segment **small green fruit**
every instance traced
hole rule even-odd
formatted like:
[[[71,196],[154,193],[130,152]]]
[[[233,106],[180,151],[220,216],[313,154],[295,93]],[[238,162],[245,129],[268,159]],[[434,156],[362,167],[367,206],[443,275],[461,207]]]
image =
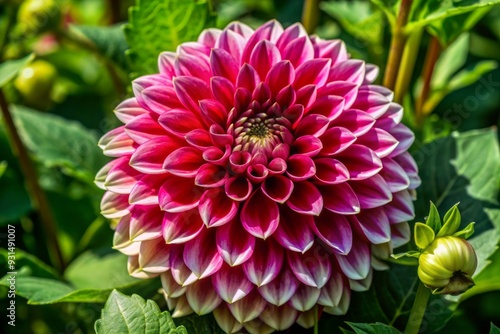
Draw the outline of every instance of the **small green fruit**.
[[[61,13],[59,4],[54,0],[26,0],[21,5],[18,12],[18,22],[21,28],[21,31],[25,33],[34,34],[40,33],[55,29],[58,27],[61,21]]]
[[[57,75],[57,69],[51,64],[42,60],[38,60],[22,69],[15,80],[14,85],[22,97],[24,102],[28,105],[40,109],[48,109],[52,103],[50,97]]]

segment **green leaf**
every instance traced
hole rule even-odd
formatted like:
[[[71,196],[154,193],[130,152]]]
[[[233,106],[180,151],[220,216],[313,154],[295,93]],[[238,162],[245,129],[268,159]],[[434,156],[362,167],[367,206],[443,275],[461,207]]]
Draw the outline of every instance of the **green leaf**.
[[[179,44],[189,41],[196,41],[200,33],[203,29],[214,25],[215,18],[210,11],[209,4],[206,0],[191,1],[175,0],[153,0],[149,1],[137,0],[136,5],[129,10],[129,23],[125,27],[125,35],[130,48],[127,52],[129,63],[134,77],[158,72],[157,61],[159,54],[164,51],[174,51]]]
[[[423,249],[424,249],[434,240],[435,236],[433,229],[429,226],[422,223],[416,223],[414,229],[414,236],[415,242],[418,248]]]
[[[6,170],[8,165],[7,161],[1,161],[0,164],[0,179]]]
[[[408,257],[417,258],[420,256],[421,252],[412,250],[414,251],[408,251],[403,253],[393,254],[392,253],[391,257],[397,260],[403,257]]]
[[[467,223],[475,220],[475,229],[478,234],[496,227],[500,227],[500,220],[491,219],[487,211],[500,208],[498,203],[500,176],[500,151],[498,143],[496,129],[486,129],[460,133],[454,133],[450,136],[443,138],[422,146],[413,155],[419,168],[419,174],[422,180],[422,184],[417,190],[417,201],[415,202],[416,220],[421,221],[428,213],[428,201],[433,201],[440,212],[444,212],[459,201],[462,214],[462,222]]]
[[[465,65],[469,51],[470,38],[470,34],[463,34],[454,42],[442,52],[437,62],[432,77],[431,84],[432,90],[437,90],[445,88],[454,73],[455,73]]]
[[[124,68],[126,68],[125,52],[128,48],[128,46],[124,33],[122,24],[118,24],[111,26],[76,26],[74,25],[70,27],[86,37],[94,44],[99,53]]]
[[[500,334],[500,328],[498,328],[495,324],[491,323],[490,324],[490,330],[489,334]]]
[[[161,312],[157,304],[151,300],[146,301],[138,295],[126,296],[115,290],[114,290],[107,301],[101,315],[100,319],[95,322],[95,330],[97,334],[133,333],[136,334],[144,333],[167,334],[180,334],[187,333],[186,329],[181,326],[177,328],[168,311]]]
[[[447,211],[444,217],[444,223],[437,235],[439,237],[450,235],[454,234],[459,228],[461,223],[461,216],[460,212],[458,208],[459,203],[457,203],[451,208]]]
[[[432,201],[430,203],[430,209],[429,214],[426,220],[426,225],[427,225],[432,228],[435,233],[438,233],[441,228],[442,225],[439,213],[436,207]]]
[[[397,334],[402,333],[395,328],[386,324],[380,323],[379,322],[375,323],[368,324],[364,323],[357,323],[347,322],[348,325],[353,329],[356,334]]]
[[[76,122],[67,120],[61,117],[50,114],[42,113],[36,111],[25,107],[17,106],[13,106],[12,110],[19,133],[24,143],[38,161],[48,168],[59,167],[66,174],[86,182],[92,184],[96,173],[107,161],[100,150],[97,146],[97,135]]]
[[[35,57],[33,53],[27,56],[19,59],[6,61],[0,64],[0,89],[7,83],[14,78],[21,69],[31,62]]]
[[[189,334],[224,334],[225,332],[220,328],[212,314],[200,316],[194,313],[184,317],[176,318],[176,323],[180,326],[184,326]]]
[[[466,239],[470,237],[474,232],[474,227],[475,223],[473,222],[472,222],[468,225],[467,225],[464,229],[453,234],[453,236],[460,237]]]
[[[25,275],[35,276],[43,278],[58,278],[59,276],[55,270],[36,257],[18,248],[15,251],[15,256],[16,268],[19,268],[19,272],[22,270]],[[8,259],[8,253],[6,249],[0,249],[0,263],[3,262],[7,263]],[[2,265],[3,269],[6,266]]]

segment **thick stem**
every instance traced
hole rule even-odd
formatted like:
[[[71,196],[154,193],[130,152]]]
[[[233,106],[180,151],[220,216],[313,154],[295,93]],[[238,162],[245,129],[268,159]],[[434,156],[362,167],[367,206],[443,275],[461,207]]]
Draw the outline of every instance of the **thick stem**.
[[[404,333],[407,334],[418,334],[427,306],[429,298],[431,294],[431,290],[425,286],[422,282],[420,282],[417,291],[414,303],[411,310],[410,317],[406,326]]]
[[[390,89],[394,89],[405,45],[406,41],[406,33],[404,32],[404,28],[407,23],[413,0],[402,0],[396,24],[393,32],[389,54],[384,79],[384,86]]]
[[[302,23],[307,32],[310,34],[314,33],[317,26],[319,14],[319,0],[305,0],[303,9],[302,18]]]
[[[47,239],[47,246],[55,266],[62,271],[64,268],[64,261],[57,237],[57,230],[54,218],[47,199],[38,182],[37,172],[18,133],[9,108],[8,103],[2,90],[0,88],[0,107],[5,124],[10,138],[14,153],[17,154],[19,162],[27,183],[27,188],[34,206],[37,208]]]
[[[401,104],[408,90],[413,73],[419,49],[423,30],[419,29],[411,34],[408,39],[404,51],[400,66],[400,69],[397,78],[396,84],[394,90],[395,96],[394,100]]]
[[[426,113],[424,109],[425,104],[429,96],[432,77],[436,63],[439,58],[441,51],[441,46],[438,39],[436,37],[432,37],[429,45],[424,63],[424,66],[422,74],[423,84],[421,93],[419,97],[416,102],[416,123],[419,128],[421,127],[425,118]]]

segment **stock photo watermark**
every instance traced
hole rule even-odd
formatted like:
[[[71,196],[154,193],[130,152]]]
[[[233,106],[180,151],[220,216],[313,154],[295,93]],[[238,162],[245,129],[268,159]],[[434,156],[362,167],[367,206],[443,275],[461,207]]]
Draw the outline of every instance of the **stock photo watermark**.
[[[15,226],[11,225],[7,225],[7,272],[6,279],[8,283],[8,290],[7,295],[8,301],[7,312],[8,324],[11,326],[15,326],[16,318],[16,274],[17,276],[16,267],[16,231]]]

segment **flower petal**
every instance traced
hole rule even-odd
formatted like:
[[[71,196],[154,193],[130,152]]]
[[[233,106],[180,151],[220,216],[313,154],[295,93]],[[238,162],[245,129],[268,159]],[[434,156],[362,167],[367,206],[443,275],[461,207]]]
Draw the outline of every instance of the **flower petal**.
[[[291,251],[304,253],[314,244],[314,235],[310,228],[311,225],[314,220],[312,216],[304,215],[298,215],[293,211],[285,206],[280,209],[280,223],[273,236],[284,248]]]
[[[343,215],[336,214],[327,210],[324,210],[318,217],[314,217],[314,221],[311,223],[311,227],[315,234],[329,247],[335,252],[341,254],[348,254],[351,248],[353,241],[353,235],[350,224],[345,216]]]
[[[238,211],[239,203],[234,201],[226,196],[225,192],[221,188],[206,190],[200,199],[198,208],[200,213],[201,218],[206,226],[209,228],[219,226],[226,224],[234,218]]]
[[[275,232],[279,222],[279,210],[277,204],[262,193],[261,189],[257,189],[245,203],[242,209],[240,218],[243,226],[246,230],[249,233],[260,239],[266,239]]]
[[[330,278],[332,272],[332,268],[330,260],[330,255],[321,246],[317,246],[310,249],[310,250],[303,254],[296,252],[287,252],[287,258],[288,264],[295,275],[300,281],[306,285],[320,289],[325,285]]]
[[[248,280],[240,266],[230,267],[228,265],[224,265],[219,271],[212,276],[212,282],[215,289],[224,301],[231,304],[245,297],[253,290],[254,286],[251,281]]]
[[[167,244],[182,244],[197,237],[200,234],[204,227],[203,223],[196,209],[191,210],[179,213],[170,213],[168,212],[164,214],[162,225],[162,234],[164,239]]]
[[[319,190],[312,183],[307,181],[301,182],[296,182],[294,186],[294,190],[288,201],[286,203],[290,208],[296,212],[307,215],[319,215],[323,208],[323,198]]]
[[[367,277],[370,271],[370,249],[368,244],[361,241],[362,240],[357,240],[353,245],[350,252],[346,255],[334,254],[344,274],[349,278],[355,280],[359,280],[363,279]]]
[[[181,212],[189,210],[197,206],[204,191],[200,188],[194,185],[194,180],[185,178],[178,177],[173,175],[169,175],[166,180],[160,188],[158,197],[160,206],[164,211],[171,212]]]
[[[264,241],[257,239],[252,257],[247,261],[242,264],[243,269],[248,280],[258,286],[265,285],[275,279],[281,270],[284,256],[282,247],[275,241],[271,239]]]
[[[194,274],[194,275],[200,279],[207,277],[217,272],[222,266],[224,262],[217,250],[215,239],[215,231],[204,229],[196,238],[186,243],[184,247],[183,255],[183,259],[186,265]]]
[[[243,228],[238,220],[233,220],[233,221],[216,229],[216,242],[218,251],[226,263],[232,267],[237,266],[245,262],[252,256],[255,246],[255,237],[247,233]],[[238,238],[233,237],[238,235]]]
[[[186,292],[186,298],[193,311],[199,315],[207,314],[213,311],[222,301],[222,300],[213,288],[211,279],[202,279],[188,286]]]

